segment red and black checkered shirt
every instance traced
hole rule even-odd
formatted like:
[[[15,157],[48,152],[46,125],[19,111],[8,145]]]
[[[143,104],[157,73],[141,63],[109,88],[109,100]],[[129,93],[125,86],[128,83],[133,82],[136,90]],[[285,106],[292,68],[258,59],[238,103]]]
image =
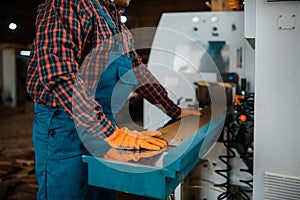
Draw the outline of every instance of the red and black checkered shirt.
[[[105,68],[109,55],[114,43],[112,39],[115,34],[108,24],[104,17],[100,14],[92,0],[47,0],[39,6],[37,13],[36,24],[36,36],[33,42],[30,62],[28,67],[27,84],[27,90],[34,101],[48,106],[53,108],[58,107],[63,107],[80,126],[102,138],[108,137],[114,132],[114,128],[109,120],[105,116],[100,105],[95,101],[92,92],[98,84],[95,77],[99,77]],[[124,52],[134,51],[135,58],[132,63],[134,72],[139,82],[139,86],[136,91],[153,104],[157,105],[167,113],[170,117],[175,118],[179,116],[182,110],[169,99],[166,91],[148,70],[132,47],[133,41],[132,36],[124,24],[119,23],[119,19],[123,10],[109,0],[99,0],[99,2],[116,27],[120,28]],[[93,53],[94,57],[90,56]]]

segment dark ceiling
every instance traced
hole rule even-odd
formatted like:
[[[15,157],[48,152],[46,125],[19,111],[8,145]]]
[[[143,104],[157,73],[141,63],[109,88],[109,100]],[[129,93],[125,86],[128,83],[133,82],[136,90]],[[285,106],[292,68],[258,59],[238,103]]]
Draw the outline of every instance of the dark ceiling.
[[[0,42],[8,42],[13,43],[28,44],[32,41],[34,33],[34,25],[36,9],[38,5],[43,0],[1,0],[0,9],[0,26],[2,31],[0,33]],[[17,29],[13,31],[8,28],[9,23],[13,22],[18,25]]]
[[[37,5],[45,0],[1,0],[0,7],[0,43],[11,43],[20,45],[25,45],[30,46],[34,36],[35,31],[34,27]],[[187,4],[187,0],[134,0],[128,8],[126,12],[127,16],[130,21],[127,25],[131,28],[145,26],[156,26],[162,12],[189,11],[198,11],[209,10],[204,4],[204,0],[189,0]],[[9,23],[13,22],[18,25],[17,29],[13,31],[8,28]]]

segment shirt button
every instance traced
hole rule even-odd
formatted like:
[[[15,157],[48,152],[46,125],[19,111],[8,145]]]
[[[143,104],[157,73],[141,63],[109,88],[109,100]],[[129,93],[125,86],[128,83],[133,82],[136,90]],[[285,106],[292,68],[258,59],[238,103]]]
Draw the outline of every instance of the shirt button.
[[[53,137],[54,135],[55,137],[55,133],[56,134],[54,130],[49,130],[48,134]]]
[[[54,115],[60,115],[61,112],[58,110],[57,109],[54,113]]]

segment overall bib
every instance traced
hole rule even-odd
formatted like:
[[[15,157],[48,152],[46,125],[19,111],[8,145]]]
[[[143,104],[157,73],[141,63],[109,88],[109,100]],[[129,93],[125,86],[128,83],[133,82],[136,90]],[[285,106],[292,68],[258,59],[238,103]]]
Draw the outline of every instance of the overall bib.
[[[111,52],[109,58],[112,62],[109,61],[110,65],[106,69],[101,77],[96,90],[95,99],[102,107],[103,111],[106,116],[112,123],[115,127],[118,124],[115,120],[115,116],[121,109],[124,105],[129,95],[133,88],[138,82],[136,78],[132,69],[132,59],[127,57],[126,55],[121,55],[117,52]],[[119,49],[122,50],[120,45]]]
[[[63,108],[51,108],[35,102],[34,107],[34,114],[33,131],[32,135],[35,152],[36,178],[39,185],[37,199],[63,200],[66,199],[83,200],[98,199],[111,200],[116,198],[114,191],[101,188],[88,186],[87,182],[87,165],[82,162],[82,155],[89,155],[89,153],[78,136],[74,122]],[[128,96],[134,86],[138,82],[132,70],[132,55],[130,59],[126,55],[122,55],[122,45],[119,44],[116,51],[111,52],[109,58],[108,65],[101,77],[96,89],[95,99],[100,103],[107,118],[111,120],[113,125],[117,125],[114,116],[122,107],[125,103]],[[114,31],[116,28],[102,9],[98,2],[94,0],[99,10],[100,14],[104,16],[107,22]]]
[[[95,95],[95,99],[102,107],[103,111],[108,119],[114,124],[112,125],[118,125],[114,117],[121,109],[124,105],[128,97],[134,86],[138,84],[138,80],[136,78],[132,69],[132,63],[134,56],[132,52],[130,54],[130,58],[127,57],[127,55],[122,55],[122,43],[118,43],[115,51],[111,51],[109,56],[108,65],[105,70],[101,77],[97,87]],[[101,15],[105,17],[106,21],[109,25],[113,32],[117,34],[117,38],[122,37],[121,34],[115,25],[114,25],[96,0],[94,0],[95,4],[97,5]]]

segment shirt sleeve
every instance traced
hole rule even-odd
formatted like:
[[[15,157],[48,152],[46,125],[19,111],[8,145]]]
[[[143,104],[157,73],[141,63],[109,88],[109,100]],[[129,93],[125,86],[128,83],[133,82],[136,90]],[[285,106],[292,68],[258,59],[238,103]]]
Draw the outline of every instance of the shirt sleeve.
[[[87,15],[82,10],[82,6],[78,1],[56,0],[49,3],[45,4],[45,8],[41,9],[37,17],[37,25],[36,52],[37,66],[39,70],[39,80],[43,85],[47,92],[53,94],[56,104],[64,108],[71,116],[80,130],[84,132],[89,132],[103,138],[107,137],[114,132],[114,128],[109,120],[105,116],[100,105],[95,101],[91,91],[95,86],[97,78],[93,76],[97,73],[89,68],[89,71],[82,73],[79,72],[79,68],[81,67],[83,54],[86,53],[83,48],[89,31],[88,29],[91,25]],[[90,83],[83,77],[91,77]]]
[[[134,50],[135,58],[133,62],[133,68],[136,76],[139,82],[139,86],[136,91],[140,94],[152,104],[157,106],[169,116],[174,119],[180,116],[181,114],[181,110],[168,96],[168,94],[166,90],[146,67],[143,63],[139,55]]]

